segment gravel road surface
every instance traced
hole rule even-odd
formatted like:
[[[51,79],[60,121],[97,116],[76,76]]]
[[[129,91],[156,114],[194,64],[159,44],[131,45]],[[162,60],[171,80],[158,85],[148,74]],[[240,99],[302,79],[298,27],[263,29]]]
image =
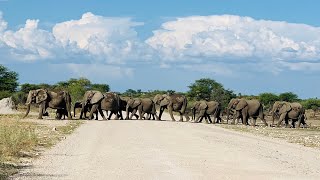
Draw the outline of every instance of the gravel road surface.
[[[315,149],[287,143],[281,140],[261,137],[230,131],[211,124],[199,124],[182,122],[135,120],[125,120],[97,121],[92,120],[82,125],[71,135],[48,151],[44,152],[42,156],[35,160],[33,165],[24,169],[10,179],[28,179],[32,180],[43,179],[47,180],[54,179],[87,180],[104,179],[126,179],[140,180],[161,179],[165,180],[172,179],[181,179],[185,180],[192,179],[277,179],[320,179],[320,151]],[[163,119],[170,119],[167,113]]]

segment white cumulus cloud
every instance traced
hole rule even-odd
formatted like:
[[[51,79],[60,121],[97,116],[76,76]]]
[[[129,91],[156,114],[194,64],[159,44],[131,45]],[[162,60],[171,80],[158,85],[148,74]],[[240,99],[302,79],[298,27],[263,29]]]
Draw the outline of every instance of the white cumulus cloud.
[[[136,26],[142,25],[142,23],[135,22],[128,18],[119,18],[98,16],[89,12],[82,15],[81,19],[77,20],[71,20],[56,24],[53,28],[53,33],[55,38],[62,43],[64,47],[69,47],[73,44],[78,48],[86,51],[96,57],[104,59],[111,63],[118,63],[131,58],[131,59],[138,58],[140,54],[139,53],[143,45],[139,41],[137,34],[134,28]]]
[[[302,24],[298,24],[276,21],[256,20],[249,17],[245,17],[229,15],[216,15],[214,16],[195,16],[178,18],[177,20],[167,22],[161,25],[161,29],[155,30],[153,36],[146,40],[146,43],[153,47],[160,55],[160,57],[166,61],[181,61],[196,59],[203,59],[207,61],[222,60],[227,61],[228,59],[244,61],[248,59],[258,61],[285,61],[296,60],[319,61],[320,53],[320,28]]]

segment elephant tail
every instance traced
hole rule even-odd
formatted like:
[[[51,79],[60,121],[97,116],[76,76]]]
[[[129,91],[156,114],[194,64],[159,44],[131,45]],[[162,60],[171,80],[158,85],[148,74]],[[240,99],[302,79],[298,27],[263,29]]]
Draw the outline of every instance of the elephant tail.
[[[184,114],[185,114],[187,106],[187,99],[188,98],[184,97],[183,104],[181,109],[181,113]]]

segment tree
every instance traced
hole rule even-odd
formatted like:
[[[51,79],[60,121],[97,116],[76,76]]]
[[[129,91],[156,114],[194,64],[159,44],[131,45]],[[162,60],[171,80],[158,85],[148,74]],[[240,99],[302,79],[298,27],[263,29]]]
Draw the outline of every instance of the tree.
[[[189,90],[187,93],[187,97],[192,100],[213,100],[217,101],[221,103],[224,108],[230,100],[232,98],[236,97],[232,90],[228,90],[224,89],[223,85],[219,83],[212,79],[207,78],[204,78],[197,80],[189,86]]]
[[[279,99],[282,101],[293,102],[300,100],[298,98],[298,95],[297,95],[292,92],[284,92],[286,93],[282,93],[279,95]]]
[[[18,86],[18,74],[16,72],[12,71],[9,70],[9,69],[2,65],[0,65],[0,91],[6,91],[11,93],[16,91],[16,89]]]
[[[267,108],[271,107],[274,103],[275,101],[279,101],[280,99],[278,95],[271,93],[261,93],[260,95],[259,93],[259,98],[258,98],[262,104],[264,104]]]
[[[197,80],[189,86],[188,86],[190,90],[188,92],[188,97],[189,97],[194,100],[196,100],[207,99],[207,100],[211,99],[212,92],[213,94],[215,90],[220,91],[218,90],[223,89],[223,86],[219,83],[212,79],[207,78],[203,78],[198,80]]]
[[[313,112],[313,117],[315,117],[316,112],[319,110],[320,106],[320,100],[318,99],[309,99],[301,101],[301,103],[305,109],[312,109],[314,113]]]

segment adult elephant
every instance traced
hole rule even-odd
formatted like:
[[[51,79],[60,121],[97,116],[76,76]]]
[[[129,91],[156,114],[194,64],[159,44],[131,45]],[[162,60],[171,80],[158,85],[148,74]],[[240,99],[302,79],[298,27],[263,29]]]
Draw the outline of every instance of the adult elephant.
[[[139,114],[139,119],[141,119],[143,118],[145,114],[151,114],[151,116],[153,116],[155,120],[159,120],[159,118],[156,113],[156,110],[154,102],[149,98],[131,98],[127,100],[126,113],[126,119],[132,119],[132,117],[138,110]],[[132,110],[132,112],[129,118],[129,111],[130,107]]]
[[[165,95],[167,94],[160,95],[162,94],[158,94],[154,97],[153,101],[155,104],[160,106],[159,120],[160,119],[161,121],[161,117],[165,109],[168,109],[168,111],[171,117],[172,121],[175,121],[175,119],[173,115],[173,111],[178,112],[179,112],[180,116],[180,120],[179,121],[183,122],[183,116],[185,116],[186,120],[189,121],[189,118],[185,113],[187,106],[187,98],[183,95],[177,94]]]
[[[295,122],[298,121],[298,127],[300,127],[302,123],[304,127],[305,125],[306,127],[305,118],[305,110],[301,104],[296,102],[291,103],[283,101],[276,101],[273,105],[271,112],[272,114],[272,125],[274,125],[274,120],[277,118],[279,118],[277,125],[278,128],[281,124],[284,119],[287,127],[289,119],[293,120],[292,121],[292,125],[293,129],[295,126]]]
[[[229,101],[229,103],[226,109],[225,108],[226,112],[227,125],[230,118],[231,115],[233,119],[233,121],[235,121],[236,111],[234,107],[233,106],[233,105],[235,102],[240,100],[241,99],[233,98]],[[239,118],[241,119],[242,123],[243,123],[241,115]]]
[[[192,111],[192,115],[195,123],[196,122],[201,122],[204,117],[206,121],[208,123],[218,123],[222,120],[220,116],[221,110],[221,108],[220,103],[219,103],[215,101],[196,101],[193,105],[191,109]],[[213,117],[213,121],[211,121],[210,115],[214,116]],[[196,118],[196,114],[197,112],[198,116]],[[208,121],[207,119],[208,117]]]
[[[66,114],[68,115],[68,119],[72,119],[71,112],[71,98],[70,94],[66,91],[61,91],[57,92],[49,91],[46,89],[39,89],[35,90],[30,90],[27,99],[26,103],[27,107],[27,110],[25,115],[24,118],[28,115],[30,111],[30,107],[32,103],[35,103],[39,105],[39,112],[38,119],[42,119],[43,114],[45,114],[48,107],[54,109],[64,109]],[[61,117],[60,114],[58,117],[62,118]]]
[[[235,124],[235,118],[240,118],[241,116],[243,120],[243,124],[248,125],[248,120],[250,117],[253,118],[252,126],[255,126],[256,124],[256,120],[258,117],[263,121],[265,126],[269,126],[264,118],[263,107],[261,103],[257,100],[251,100],[241,99],[237,99],[239,100],[234,100],[232,106],[236,111],[236,115],[234,119],[233,120],[232,124]]]
[[[91,107],[89,117],[90,121],[92,118],[92,116],[94,112],[99,111],[99,112],[104,120],[106,120],[106,119],[102,111],[101,106],[101,102],[104,97],[104,96],[100,91],[92,90],[88,90],[90,91],[86,91],[83,97],[82,104],[81,112],[80,117],[80,119],[83,119],[83,115],[85,114],[87,109],[90,107]]]
[[[104,96],[100,103],[101,103],[100,108],[103,110],[112,112],[109,115],[108,119],[110,120],[113,113],[115,115],[115,119],[123,119],[122,114],[121,105],[120,96],[117,94],[113,92],[107,92],[103,94]]]

